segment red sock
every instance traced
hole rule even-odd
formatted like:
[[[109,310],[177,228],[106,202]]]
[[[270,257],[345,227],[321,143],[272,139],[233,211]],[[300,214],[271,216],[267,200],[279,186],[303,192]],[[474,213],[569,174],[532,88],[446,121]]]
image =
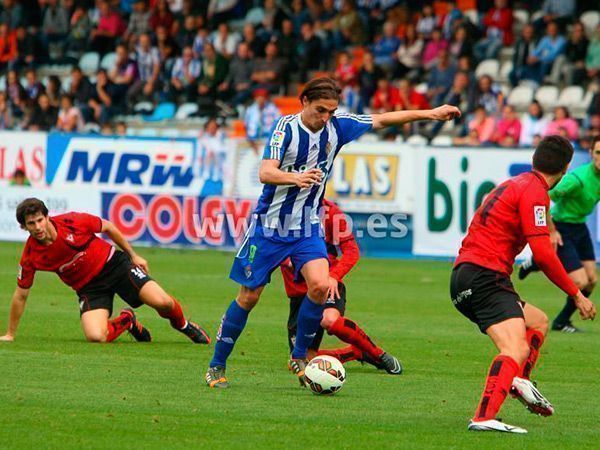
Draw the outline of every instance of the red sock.
[[[509,391],[513,379],[519,371],[519,366],[513,358],[505,355],[498,355],[493,361],[488,374],[484,391],[473,420],[480,421],[495,419]]]
[[[362,351],[350,344],[349,346],[341,348],[335,349],[331,349],[319,350],[316,355],[327,355],[332,356],[344,363],[358,359],[362,357]]]
[[[526,338],[529,343],[530,353],[528,357],[521,368],[518,377],[529,379],[531,372],[535,365],[539,356],[539,350],[543,343],[545,339],[544,334],[537,330],[531,329],[526,329]]]
[[[371,358],[378,360],[384,352],[382,349],[375,345],[366,333],[353,321],[347,318],[340,316],[329,329],[328,333],[336,336],[341,340],[350,344],[356,347],[361,351],[367,353]]]
[[[106,342],[112,342],[125,331],[129,329],[131,325],[132,321],[132,315],[123,311],[119,316],[112,320],[108,320],[108,332]]]
[[[177,300],[173,298],[173,307],[168,311],[158,311],[159,315],[164,318],[169,319],[172,327],[178,330],[183,329],[186,325],[186,321],[180,304]]]

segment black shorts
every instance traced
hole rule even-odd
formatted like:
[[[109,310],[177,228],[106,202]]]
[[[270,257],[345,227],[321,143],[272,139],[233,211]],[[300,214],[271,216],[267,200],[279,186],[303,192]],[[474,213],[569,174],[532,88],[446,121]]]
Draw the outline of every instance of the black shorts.
[[[525,304],[516,292],[509,277],[499,273],[474,264],[463,263],[453,269],[450,284],[450,294],[454,306],[464,315],[479,326],[481,332],[485,334],[487,327],[511,318],[524,318],[523,308]]]
[[[82,288],[78,292],[80,308],[80,314],[93,310],[100,309],[105,309],[109,310],[109,315],[112,315],[113,303],[114,295],[117,294],[127,303],[133,308],[137,308],[143,304],[139,298],[139,291],[147,282],[152,280],[150,276],[143,271],[140,267],[134,265],[128,255],[120,251],[115,251],[111,259],[106,263],[101,272]]]
[[[582,268],[582,261],[595,261],[595,255],[594,248],[588,227],[585,223],[581,224],[577,224],[561,222],[554,222],[557,230],[561,233],[563,245],[558,247],[557,254],[565,269],[569,273]]]
[[[297,319],[300,307],[305,296],[299,297],[290,297],[290,309],[287,327],[288,327],[288,343],[290,348],[290,352],[293,350],[294,346],[297,327]],[[332,300],[328,299],[325,305],[325,309],[334,308],[338,310],[343,317],[345,313],[346,303],[346,289],[344,283],[338,283],[338,287],[340,298]],[[324,331],[320,326],[309,348],[312,350],[318,350],[323,339]]]

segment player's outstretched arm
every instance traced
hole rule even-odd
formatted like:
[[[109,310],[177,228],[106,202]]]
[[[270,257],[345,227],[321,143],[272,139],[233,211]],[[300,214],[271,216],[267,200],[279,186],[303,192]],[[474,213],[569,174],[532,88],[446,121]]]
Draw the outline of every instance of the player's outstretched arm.
[[[276,159],[263,159],[259,171],[259,178],[262,184],[281,185],[294,185],[302,189],[310,187],[321,182],[323,177],[322,170],[314,168],[301,173],[290,172],[284,171],[280,169],[280,161]]]
[[[26,303],[29,293],[29,289],[25,289],[20,287],[17,287],[14,292],[12,298],[8,325],[6,334],[0,337],[0,342],[10,342],[14,341],[19,323],[22,315],[25,309]]]
[[[133,263],[138,266],[142,268],[145,272],[149,273],[149,269],[147,261],[136,253],[117,227],[111,222],[103,219],[102,219],[102,232],[108,235],[111,240],[120,248],[129,255]]]
[[[387,112],[379,114],[373,114],[372,117],[373,123],[372,128],[376,130],[391,126],[397,126],[414,121],[427,120],[448,121],[461,116],[461,110],[455,106],[449,105],[443,105],[436,108],[428,110],[412,110]]]

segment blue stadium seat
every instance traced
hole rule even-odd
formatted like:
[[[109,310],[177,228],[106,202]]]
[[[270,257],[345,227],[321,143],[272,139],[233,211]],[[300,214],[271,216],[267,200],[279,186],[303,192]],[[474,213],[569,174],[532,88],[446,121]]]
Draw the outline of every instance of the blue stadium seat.
[[[143,116],[143,120],[147,122],[155,122],[159,121],[168,120],[174,118],[176,110],[176,105],[173,103],[168,102],[164,103],[160,103],[153,112],[152,114]]]

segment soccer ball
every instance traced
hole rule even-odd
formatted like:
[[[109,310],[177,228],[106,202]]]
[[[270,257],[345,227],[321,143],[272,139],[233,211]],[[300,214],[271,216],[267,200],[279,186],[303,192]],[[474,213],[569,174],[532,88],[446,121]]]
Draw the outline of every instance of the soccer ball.
[[[325,395],[332,395],[341,389],[344,384],[346,377],[346,372],[341,362],[337,359],[331,356],[324,355],[313,358],[306,367],[304,375],[306,382],[314,394]]]

